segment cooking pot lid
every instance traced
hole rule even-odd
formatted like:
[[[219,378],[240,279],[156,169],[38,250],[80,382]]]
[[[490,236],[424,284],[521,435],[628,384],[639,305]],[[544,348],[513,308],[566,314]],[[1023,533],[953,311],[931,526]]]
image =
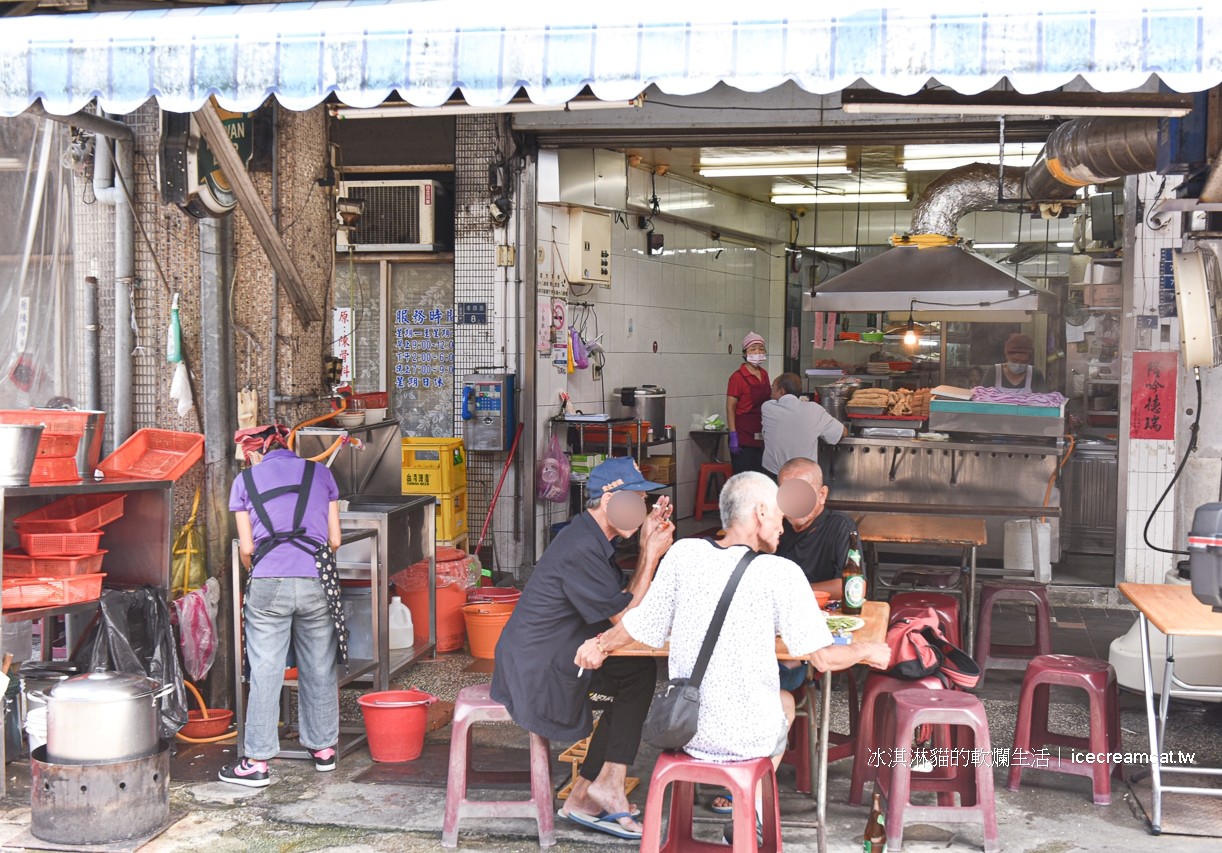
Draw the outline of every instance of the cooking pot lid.
[[[71,661],[43,661],[33,660],[20,664],[19,675],[31,678],[53,678],[60,677],[65,678],[81,672],[81,665]]]
[[[50,689],[49,695],[59,701],[84,702],[114,701],[136,698],[149,695],[156,691],[160,685],[156,680],[135,674],[106,671],[97,671],[72,677],[60,682]]]

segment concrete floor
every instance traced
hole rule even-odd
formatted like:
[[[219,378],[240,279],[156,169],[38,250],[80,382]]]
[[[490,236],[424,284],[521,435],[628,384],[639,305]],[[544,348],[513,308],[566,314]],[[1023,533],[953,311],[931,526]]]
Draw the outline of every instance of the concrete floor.
[[[438,784],[373,784],[353,779],[372,765],[365,748],[341,759],[337,772],[319,775],[304,761],[275,761],[271,787],[255,791],[211,780],[217,767],[232,758],[216,748],[199,756],[193,768],[177,761],[171,793],[171,813],[182,818],[142,849],[151,853],[166,851],[405,851],[438,850],[445,788]],[[1189,852],[1222,846],[1215,838],[1149,834],[1140,808],[1126,784],[1116,782],[1111,806],[1092,805],[1088,778],[1027,770],[1019,793],[1006,792],[1004,767],[994,771],[1000,838],[1005,853],[1061,853],[1077,850]],[[1105,656],[1107,644],[1133,621],[1133,611],[1057,604],[1054,608],[1053,643],[1057,652]],[[1213,706],[1182,704],[1168,724],[1168,745],[1197,751],[1197,762],[1222,766],[1222,714]],[[832,765],[829,773],[828,848],[835,853],[860,850],[867,808],[845,805],[851,763],[847,760]],[[452,701],[460,687],[485,681],[489,675],[466,670],[472,659],[458,652],[419,664],[401,681]],[[989,718],[994,748],[1010,748],[1021,672],[992,671],[979,691]],[[537,851],[532,822],[520,821],[491,822],[472,820],[463,825],[459,843],[464,850]],[[792,769],[781,768],[783,838],[788,850],[814,851],[813,801],[793,792]],[[912,825],[906,828],[904,849],[916,853],[980,850],[982,841],[980,829],[968,823],[959,827]],[[9,796],[0,802],[0,842],[29,834],[28,766],[20,760],[8,766]],[[628,850],[635,846],[558,821],[556,850],[583,853],[615,847]],[[1122,696],[1122,736],[1126,750],[1146,750],[1144,707],[1138,696]],[[1053,694],[1054,727],[1069,733],[1084,728],[1086,713],[1078,696]],[[497,725],[478,728],[478,743],[489,746],[526,747],[525,735],[514,726]],[[1026,613],[1016,607],[999,615],[1005,640],[1020,640],[1030,628]],[[1164,814],[1204,813],[1202,798],[1169,796]],[[643,781],[631,799],[643,808],[653,753],[644,747],[635,768]],[[718,837],[723,818],[698,808],[702,837]],[[427,742],[443,745],[448,741],[448,727],[428,735]],[[845,711],[835,695],[833,728],[839,728]],[[355,695],[345,696],[344,718],[355,717]],[[554,754],[568,744],[554,744]]]

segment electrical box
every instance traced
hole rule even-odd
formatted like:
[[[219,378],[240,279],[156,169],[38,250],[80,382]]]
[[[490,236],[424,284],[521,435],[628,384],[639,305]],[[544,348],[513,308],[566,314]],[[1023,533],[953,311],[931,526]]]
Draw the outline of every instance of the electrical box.
[[[463,420],[465,445],[468,451],[504,451],[510,448],[516,426],[514,402],[514,373],[487,373],[468,376],[464,383],[461,410]]]
[[[611,216],[605,214],[579,208],[571,208],[569,220],[569,260],[566,270],[570,283],[592,283],[610,287]]]

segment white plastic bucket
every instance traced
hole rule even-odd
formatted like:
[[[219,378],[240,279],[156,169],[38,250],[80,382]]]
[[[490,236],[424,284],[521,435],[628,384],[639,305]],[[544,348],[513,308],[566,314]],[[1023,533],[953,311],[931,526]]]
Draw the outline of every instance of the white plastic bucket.
[[[1003,565],[1006,570],[1027,571],[1034,571],[1034,580],[1040,583],[1048,583],[1051,579],[1051,524],[1034,519],[1008,520],[1004,526],[1004,544]],[[1036,527],[1039,554],[1038,567],[1033,569],[1033,546],[1031,527],[1033,523]]]

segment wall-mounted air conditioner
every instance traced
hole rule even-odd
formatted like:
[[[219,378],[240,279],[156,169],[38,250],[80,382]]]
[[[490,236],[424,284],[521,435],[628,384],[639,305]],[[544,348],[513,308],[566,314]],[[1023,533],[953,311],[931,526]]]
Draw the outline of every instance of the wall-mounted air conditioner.
[[[364,201],[363,211],[354,226],[337,230],[336,246],[338,251],[390,252],[437,251],[443,248],[439,235],[438,216],[451,209],[444,198],[446,191],[441,183],[431,180],[359,180],[340,182],[341,197]]]

